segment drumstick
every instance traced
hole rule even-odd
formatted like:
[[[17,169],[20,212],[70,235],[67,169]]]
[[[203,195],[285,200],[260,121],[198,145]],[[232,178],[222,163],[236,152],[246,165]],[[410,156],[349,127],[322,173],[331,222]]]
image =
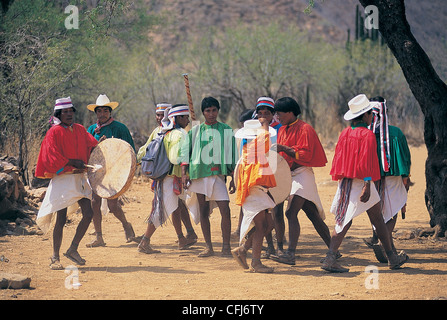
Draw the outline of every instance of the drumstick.
[[[196,119],[196,118],[193,105],[192,98],[191,96],[189,83],[188,74],[184,73],[186,74],[183,74],[185,86],[188,102],[191,118],[194,122]]]
[[[98,164],[93,165],[85,164],[84,165],[84,166],[95,170],[99,170],[99,169],[103,168],[103,166]]]

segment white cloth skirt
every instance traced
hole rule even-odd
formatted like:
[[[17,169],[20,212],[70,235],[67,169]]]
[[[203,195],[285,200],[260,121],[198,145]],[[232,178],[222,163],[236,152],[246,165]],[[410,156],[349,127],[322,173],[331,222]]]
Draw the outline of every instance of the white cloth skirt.
[[[370,196],[369,200],[365,203],[360,201],[360,197],[363,189],[364,181],[359,179],[353,179],[352,184],[349,200],[348,208],[347,208],[343,223],[342,225],[335,224],[335,232],[340,233],[344,228],[353,218],[366,211],[372,207],[380,201],[379,195],[375,187],[374,183],[370,182]],[[335,215],[336,213],[338,202],[340,197],[340,193],[341,180],[339,180],[337,189],[335,197],[334,197],[330,211]]]
[[[70,206],[74,204],[82,198],[92,199],[92,190],[85,173],[81,173],[79,174],[64,174],[56,176],[52,178],[48,187],[43,201],[40,207],[37,217],[36,222],[40,229],[45,233],[50,229],[53,213]]]
[[[296,169],[291,172],[292,176],[292,183],[290,195],[297,195],[301,197],[314,203],[320,215],[323,220],[325,219],[325,213],[318,192],[317,186],[315,180],[315,176],[312,168],[310,167],[303,166]]]
[[[261,211],[273,208],[277,205],[267,193],[268,189],[260,186],[255,186],[249,189],[249,194],[242,205],[243,215],[243,219],[241,224],[240,235],[240,241],[241,243],[248,230],[255,216]]]
[[[385,188],[383,202],[383,206],[382,211],[385,223],[394,217],[402,208],[406,204],[407,200],[407,192],[401,176],[385,176]]]
[[[173,192],[174,180],[174,176],[167,176],[162,180],[163,204],[164,212],[157,212],[151,219],[151,224],[152,222],[157,229],[161,225],[160,221],[159,214],[164,214],[164,218],[163,221],[167,221],[172,214],[178,207],[178,200],[185,200],[185,196],[183,192],[179,195]]]
[[[211,176],[192,180],[190,185],[186,192],[186,204],[191,214],[195,223],[198,224],[200,221],[200,210],[198,201],[197,197],[197,193],[205,195],[205,200],[210,202],[210,213],[217,205],[215,201],[230,201],[225,181],[225,177],[222,175],[214,175],[216,176]]]

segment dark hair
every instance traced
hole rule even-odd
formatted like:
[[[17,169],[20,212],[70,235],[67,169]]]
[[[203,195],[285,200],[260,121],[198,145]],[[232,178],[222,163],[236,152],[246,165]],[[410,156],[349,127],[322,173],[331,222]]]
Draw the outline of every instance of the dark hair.
[[[248,120],[252,119],[253,114],[255,110],[256,109],[247,109],[240,114],[239,118],[239,122],[243,122],[242,123]]]
[[[97,106],[94,108],[94,112],[96,113],[96,109],[99,107],[107,107],[108,108],[110,113],[112,112],[112,108],[108,106]]]
[[[54,111],[53,116],[58,118],[59,120],[61,116],[61,114],[63,109],[58,109]],[[76,108],[75,107],[71,107],[73,110],[73,112],[76,112]]]
[[[267,110],[271,112],[273,115],[275,112],[275,110],[273,108],[263,105],[261,106],[260,106],[256,108],[256,112],[258,112],[260,110]]]
[[[351,120],[351,125],[355,123],[356,122],[361,121],[364,115],[366,114],[370,114],[372,113],[372,109],[371,109],[366,112],[362,114]]]
[[[278,99],[275,103],[274,108],[276,112],[293,112],[294,115],[297,116],[301,114],[301,109],[297,101],[290,97],[285,97]]]
[[[206,97],[202,100],[201,109],[202,113],[207,108],[215,106],[219,111],[220,109],[220,105],[218,101],[218,100],[213,97],[209,96],[210,97]]]
[[[382,96],[377,96],[370,99],[370,101],[372,101],[383,102],[381,103],[385,102],[385,100]]]

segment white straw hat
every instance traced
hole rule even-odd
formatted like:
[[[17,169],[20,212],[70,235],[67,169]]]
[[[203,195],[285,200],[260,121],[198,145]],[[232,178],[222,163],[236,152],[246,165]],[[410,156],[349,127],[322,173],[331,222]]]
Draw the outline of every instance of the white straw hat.
[[[370,102],[366,95],[364,94],[360,94],[348,101],[348,105],[350,110],[345,113],[344,118],[346,120],[351,120],[365,113],[373,108],[377,103],[375,102]]]
[[[252,139],[256,138],[257,135],[264,130],[259,120],[253,119],[255,120],[248,120],[244,122],[244,127],[238,130],[235,134],[235,138],[244,139],[242,138],[248,139]],[[269,132],[271,137],[276,136],[276,130],[273,128],[269,126]]]
[[[104,94],[100,94],[97,99],[96,102],[96,104],[91,104],[87,106],[87,110],[88,109],[91,111],[95,111],[95,108],[99,106],[108,106],[113,110],[120,104],[117,102],[111,102],[109,98]]]

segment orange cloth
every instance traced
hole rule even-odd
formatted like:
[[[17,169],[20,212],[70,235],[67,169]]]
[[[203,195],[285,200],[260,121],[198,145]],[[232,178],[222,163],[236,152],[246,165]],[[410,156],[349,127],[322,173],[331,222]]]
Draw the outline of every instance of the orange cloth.
[[[253,140],[243,146],[242,153],[242,160],[239,165],[237,181],[236,200],[236,204],[241,206],[244,202],[249,193],[250,188],[256,185],[259,185],[268,188],[276,187],[276,180],[267,160],[266,154],[269,150],[270,146],[270,142],[269,133],[266,131],[260,134]]]

